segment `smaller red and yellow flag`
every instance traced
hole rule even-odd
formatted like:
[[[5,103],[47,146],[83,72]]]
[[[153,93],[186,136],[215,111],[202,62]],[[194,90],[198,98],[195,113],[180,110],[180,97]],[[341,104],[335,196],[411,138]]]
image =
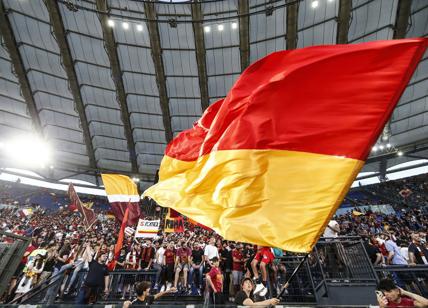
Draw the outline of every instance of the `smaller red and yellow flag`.
[[[128,226],[136,225],[141,214],[140,203],[140,198],[136,184],[128,176],[116,174],[101,174],[102,179],[108,199],[111,205],[111,211],[119,222],[122,222],[126,209],[129,208]]]

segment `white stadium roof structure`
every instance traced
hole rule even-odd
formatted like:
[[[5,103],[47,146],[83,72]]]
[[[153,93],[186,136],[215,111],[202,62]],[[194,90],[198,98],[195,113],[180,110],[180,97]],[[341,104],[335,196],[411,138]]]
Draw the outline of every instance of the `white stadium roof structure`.
[[[28,177],[55,183],[64,183],[74,179],[92,188],[100,185],[99,172],[118,172],[139,178],[141,191],[152,184],[166,145],[175,135],[191,126],[209,104],[225,96],[239,75],[249,64],[274,51],[326,44],[340,44],[428,36],[428,1],[386,0],[295,0],[160,1],[115,0],[0,0],[0,144],[19,134],[36,134],[48,142],[52,150],[52,167],[31,166],[25,169],[33,171]],[[428,161],[428,54],[425,54],[359,178],[376,178],[390,172],[419,167],[426,172]],[[0,171],[13,175],[21,174],[18,169],[23,167],[4,156],[0,148]]]

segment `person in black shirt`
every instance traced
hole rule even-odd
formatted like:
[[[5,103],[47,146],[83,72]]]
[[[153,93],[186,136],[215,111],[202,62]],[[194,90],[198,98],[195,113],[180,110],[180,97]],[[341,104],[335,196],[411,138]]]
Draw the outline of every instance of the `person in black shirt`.
[[[408,248],[409,258],[409,265],[423,264],[427,264],[428,262],[428,251],[425,247],[425,246],[421,244],[421,239],[419,233],[416,232],[411,235],[412,241]]]
[[[361,235],[361,236],[364,240],[364,246],[367,253],[373,265],[378,266],[376,265],[384,264],[385,262],[383,257],[379,249],[374,245],[375,239],[374,237],[369,237],[365,234]]]
[[[199,243],[195,242],[194,247],[192,251],[191,261],[191,265],[189,275],[189,281],[192,288],[194,285],[194,276],[197,271],[198,276],[196,285],[196,286],[199,290],[201,288],[203,280],[203,265],[204,263],[203,258],[204,252],[200,247]]]
[[[254,288],[254,283],[251,278],[246,278],[242,279],[241,286],[241,290],[236,293],[235,298],[235,304],[239,306],[259,306],[257,307],[264,306],[276,305],[279,303],[279,299],[275,298],[269,299],[262,301],[258,302],[254,302],[253,290]]]
[[[102,288],[104,288],[104,293],[108,293],[109,277],[109,273],[107,267],[105,263],[107,259],[107,253],[102,253],[98,255],[97,261],[93,260],[89,263],[89,269],[88,273],[76,300],[76,304],[92,304],[96,302],[99,293]]]
[[[223,290],[223,294],[225,299],[229,299],[229,293],[232,269],[233,260],[232,255],[232,249],[227,241],[223,241],[223,248],[221,252],[221,267],[220,265],[221,270],[224,274]]]
[[[125,301],[123,305],[123,308],[137,307],[142,306],[147,306],[151,305],[154,301],[163,296],[166,294],[176,292],[177,290],[176,288],[172,287],[168,290],[164,292],[160,292],[154,295],[151,295],[150,292],[151,282],[145,281],[136,284],[135,289],[137,296],[137,298],[133,301]]]

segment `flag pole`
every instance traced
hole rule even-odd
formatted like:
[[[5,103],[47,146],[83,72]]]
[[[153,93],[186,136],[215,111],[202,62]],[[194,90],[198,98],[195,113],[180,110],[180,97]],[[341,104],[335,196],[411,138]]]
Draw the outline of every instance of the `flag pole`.
[[[284,285],[281,291],[277,297],[275,298],[279,299],[281,298],[283,294],[286,289],[285,286],[292,280],[299,270],[306,260],[308,259],[309,254],[310,253],[306,254],[304,258],[302,259],[298,265],[294,270],[292,274],[288,279]]]

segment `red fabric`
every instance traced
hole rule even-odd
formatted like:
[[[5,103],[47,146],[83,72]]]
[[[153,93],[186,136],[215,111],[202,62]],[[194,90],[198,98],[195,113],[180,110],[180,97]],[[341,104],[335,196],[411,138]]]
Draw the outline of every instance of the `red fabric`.
[[[210,106],[192,129],[182,132],[166,147],[165,155],[184,161],[194,161],[199,157],[214,151],[240,149],[264,149],[297,151],[339,156],[361,160],[365,160],[404,90],[427,46],[428,39],[416,38],[411,39],[380,41],[358,44],[319,46],[273,53],[249,66],[241,75],[224,100],[219,101]]]
[[[243,271],[243,263],[241,262],[237,262],[233,261],[232,270],[237,271]],[[242,260],[243,258],[243,257],[242,253],[235,249],[235,250],[232,251],[232,256],[233,258],[237,258],[238,260]]]
[[[114,203],[110,203],[111,207],[111,211],[112,213],[119,222],[122,223],[125,212],[129,205],[129,213],[128,222],[127,226],[131,227],[136,225],[137,224],[139,219],[142,218],[140,206],[139,202],[112,202]]]
[[[124,231],[127,225],[129,212],[129,209],[126,209],[124,217],[122,221],[121,227],[119,232],[117,241],[115,247],[114,253],[115,259],[116,261],[119,257],[121,248],[122,248],[124,239]]]
[[[219,268],[217,267],[212,267],[209,273],[208,274],[210,277],[215,287],[217,292],[222,292],[222,274]]]
[[[175,255],[174,251],[170,249],[166,249],[164,255],[166,264],[174,264],[175,262]]]
[[[389,302],[388,300],[388,304],[387,307],[414,307],[414,300],[408,297],[403,296],[402,298],[401,296],[401,300],[399,304],[393,302]]]

